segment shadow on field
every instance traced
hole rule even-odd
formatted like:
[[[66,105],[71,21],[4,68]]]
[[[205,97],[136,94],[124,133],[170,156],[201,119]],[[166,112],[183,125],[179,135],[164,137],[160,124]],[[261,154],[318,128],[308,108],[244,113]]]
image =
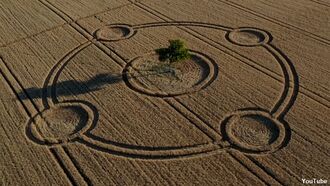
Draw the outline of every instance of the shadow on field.
[[[19,98],[24,100],[28,98],[28,97],[32,99],[37,98],[42,98],[42,96],[50,96],[48,95],[44,95],[41,93],[48,91],[56,91],[56,96],[61,96],[78,95],[96,91],[102,89],[104,86],[118,83],[122,81],[123,79],[122,74],[117,74],[103,73],[97,75],[86,81],[70,80],[68,80],[56,83],[56,87],[53,85],[47,85],[49,86],[43,88],[33,87],[25,89],[25,90],[18,93]]]
[[[24,90],[18,93],[18,97],[23,100],[28,99],[32,99],[46,97],[51,96],[46,92],[51,92],[51,95],[62,96],[77,95],[83,94],[100,90],[105,86],[115,84],[125,80],[126,84],[128,80],[131,77],[126,74],[119,73],[119,74],[102,73],[90,78],[89,80],[85,81],[72,80],[68,80],[56,83],[56,85],[49,85],[43,88],[35,87],[31,87]],[[169,73],[173,73],[165,69],[160,71],[152,69],[153,70],[143,70],[144,72],[142,75],[140,70],[140,75],[134,75],[134,78],[140,77],[144,77]]]

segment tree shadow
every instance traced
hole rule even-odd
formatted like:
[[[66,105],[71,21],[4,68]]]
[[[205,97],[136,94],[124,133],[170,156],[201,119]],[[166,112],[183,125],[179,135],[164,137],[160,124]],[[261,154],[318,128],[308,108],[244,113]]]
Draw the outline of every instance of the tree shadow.
[[[96,91],[102,89],[104,86],[118,83],[122,81],[123,79],[122,74],[117,74],[103,73],[94,76],[88,80],[84,81],[72,80],[68,80],[56,83],[56,95],[61,96],[78,95]],[[30,99],[41,98],[43,97],[41,96],[50,96],[48,95],[42,95],[42,92],[44,92],[52,89],[54,85],[49,85],[46,87],[41,88],[37,87],[31,87],[24,90],[18,93],[18,97],[23,100],[30,98]]]
[[[96,75],[85,81],[72,80],[68,80],[56,83],[56,96],[62,96],[79,95],[96,91],[100,90],[106,86],[116,84],[122,81],[125,81],[125,79],[130,77],[124,74],[125,73],[114,74],[108,73],[104,73]],[[49,95],[42,94],[48,91],[54,91],[54,85],[49,85],[46,87],[41,88],[37,87],[32,87],[25,89],[18,93],[18,97],[22,100],[28,99],[35,99],[40,98],[51,95],[47,94]],[[144,77],[154,75],[158,75],[166,73],[171,73],[168,69],[160,70],[150,69],[152,70],[141,70],[149,73],[145,74],[141,74],[138,76],[135,75],[134,78],[140,77]]]

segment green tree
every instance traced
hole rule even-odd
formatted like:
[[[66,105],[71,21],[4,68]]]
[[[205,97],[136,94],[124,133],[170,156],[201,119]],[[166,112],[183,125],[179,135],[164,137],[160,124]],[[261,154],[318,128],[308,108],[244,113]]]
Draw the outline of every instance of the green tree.
[[[169,60],[172,64],[172,62],[176,62],[181,61],[186,59],[190,59],[191,57],[189,53],[189,48],[188,50],[183,40],[178,39],[176,40],[169,40],[170,45],[169,46],[168,48],[164,48],[156,49],[156,53],[159,55],[159,59],[162,61],[164,61]]]

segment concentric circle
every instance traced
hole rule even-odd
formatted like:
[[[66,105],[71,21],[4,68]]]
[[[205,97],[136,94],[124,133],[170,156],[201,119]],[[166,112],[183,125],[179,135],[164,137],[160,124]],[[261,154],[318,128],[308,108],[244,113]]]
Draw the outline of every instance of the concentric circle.
[[[242,46],[256,46],[268,43],[270,41],[271,37],[267,32],[259,29],[253,28],[239,28],[238,29],[234,29],[234,30],[229,32],[226,37],[229,41],[237,45]]]
[[[132,89],[141,93],[153,96],[158,96],[162,97],[167,96],[175,96],[195,92],[209,85],[214,79],[217,73],[217,68],[214,62],[205,55],[190,50],[191,58],[183,61],[171,63],[168,61],[160,61],[157,53],[152,53],[141,56],[134,59],[129,63],[128,63],[123,72],[124,79],[127,85]]]
[[[239,111],[227,117],[222,123],[222,133],[234,147],[247,152],[257,152],[274,151],[280,148],[283,143],[285,139],[286,134],[284,124],[283,124],[271,116],[269,113],[261,111]]]
[[[80,135],[91,127],[93,118],[92,111],[87,105],[80,103],[61,103],[43,111],[35,116],[28,122],[27,129],[27,135],[35,142],[39,144],[51,145],[56,144],[60,144],[68,142],[74,139]]]
[[[132,27],[128,25],[120,24],[116,24],[114,25],[108,25],[101,28],[96,31],[95,34],[96,39],[100,41],[116,41],[130,38],[131,37],[134,35],[134,31]]]

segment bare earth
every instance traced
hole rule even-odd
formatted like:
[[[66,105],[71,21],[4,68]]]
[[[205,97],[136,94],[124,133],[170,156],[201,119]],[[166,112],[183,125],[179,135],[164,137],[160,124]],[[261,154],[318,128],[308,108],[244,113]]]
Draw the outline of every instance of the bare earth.
[[[175,0],[67,0],[0,0],[0,185],[301,185],[304,179],[329,184],[330,178],[330,2],[326,0]],[[192,57],[179,63],[161,62],[154,50],[167,47],[170,39],[181,39],[185,41]]]

